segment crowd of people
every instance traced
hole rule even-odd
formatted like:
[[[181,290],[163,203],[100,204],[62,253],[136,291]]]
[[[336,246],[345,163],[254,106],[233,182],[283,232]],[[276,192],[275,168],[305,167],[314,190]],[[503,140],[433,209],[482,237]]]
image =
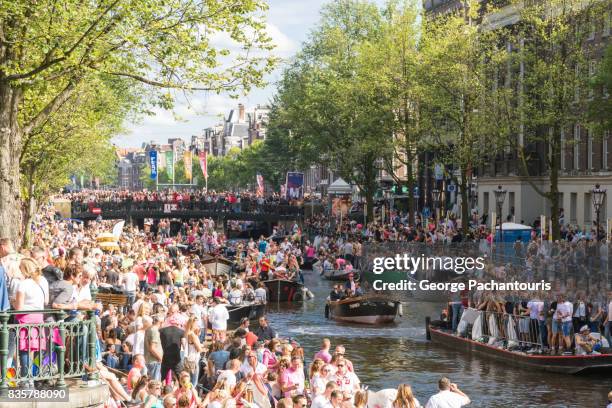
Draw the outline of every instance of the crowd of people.
[[[279,277],[300,279],[300,263],[304,251],[310,255],[312,245],[303,246],[288,238],[278,241],[263,238],[240,243],[233,247],[238,272],[231,280],[211,275],[201,263],[198,255],[181,250],[180,244],[192,238],[206,241],[208,250],[213,252],[227,246],[223,236],[217,233],[211,219],[184,223],[177,236],[170,237],[163,222],[154,234],[126,226],[118,239],[120,250],[109,254],[100,250],[97,238],[113,226],[107,221],[93,221],[86,225],[77,221],[59,219],[51,207],[44,207],[33,223],[33,240],[31,248],[17,251],[9,239],[0,239],[0,305],[3,310],[25,311],[15,315],[14,323],[36,325],[47,320],[42,310],[49,308],[66,311],[66,321],[95,320],[97,337],[95,364],[91,365],[89,352],[83,340],[74,340],[67,347],[78,349],[79,360],[69,362],[88,372],[97,372],[101,380],[108,384],[111,396],[106,406],[179,407],[307,407],[366,407],[369,393],[362,389],[355,369],[341,344],[330,352],[330,341],[325,338],[321,349],[306,366],[303,348],[294,340],[284,339],[270,326],[266,317],[259,318],[257,328],[251,328],[249,319],[243,319],[237,329],[228,333],[228,305],[244,301],[265,302],[266,294],[262,284],[254,288],[249,281]],[[18,369],[20,386],[33,386],[30,372],[35,355],[42,355],[44,331],[28,334],[30,342],[26,342],[16,328],[13,332],[14,341],[9,347],[9,365]],[[442,401],[455,401],[460,406],[470,401],[455,385],[444,379],[440,381],[440,392],[431,398],[428,407],[444,406]],[[409,385],[401,385],[387,401],[387,406],[397,408],[420,407]],[[95,293],[119,288],[126,296],[126,304],[103,304],[96,300]],[[54,342],[69,341],[54,338]]]
[[[98,220],[86,223],[59,218],[52,207],[43,207],[33,222],[31,246],[19,252],[8,239],[0,239],[0,309],[26,312],[15,315],[13,323],[36,325],[48,321],[49,317],[36,310],[58,309],[66,312],[66,321],[96,320],[97,349],[93,366],[84,340],[69,346],[79,349],[80,362],[71,362],[86,371],[96,371],[112,392],[107,406],[134,405],[147,407],[252,406],[339,408],[374,406],[401,408],[421,406],[406,383],[384,397],[385,405],[371,402],[383,397],[361,387],[357,372],[341,344],[332,351],[330,341],[325,339],[319,352],[311,360],[296,341],[280,337],[263,316],[254,329],[247,318],[233,331],[228,331],[228,306],[247,302],[265,303],[268,295],[261,281],[278,278],[303,281],[302,264],[316,265],[323,271],[367,268],[378,244],[387,251],[401,252],[394,245],[435,254],[456,246],[456,250],[479,254],[490,251],[493,236],[483,225],[464,237],[454,220],[420,220],[412,227],[401,214],[392,213],[386,221],[363,224],[348,218],[332,220],[320,214],[307,219],[303,230],[296,225],[278,227],[271,236],[231,243],[210,219],[190,220],[172,228],[169,218],[144,228],[124,226],[115,252],[101,251],[97,237],[113,229],[113,222]],[[488,263],[484,276],[512,278],[526,272],[532,280],[554,273],[561,285],[554,290],[568,294],[563,300],[550,294],[513,292],[502,295],[488,292],[453,293],[445,317],[454,331],[459,330],[462,312],[470,307],[487,312],[521,316],[516,326],[519,345],[532,348],[535,342],[553,351],[595,353],[600,349],[592,333],[610,336],[612,299],[591,271],[609,270],[609,244],[576,233],[555,244],[535,237],[528,243],[514,243],[507,263]],[[228,193],[146,192],[88,192],[66,194],[68,199],[86,202],[213,200],[228,200]],[[34,341],[27,342],[15,329],[9,347],[9,365],[17,369],[26,386],[32,384],[29,374],[36,351],[43,347]],[[470,399],[446,378],[439,381],[440,393],[430,397],[426,407],[463,406]],[[236,273],[230,279],[211,274],[202,262],[202,254],[232,256]],[[360,283],[351,275],[345,285],[336,285],[329,298],[339,299],[363,293]],[[126,295],[125,305],[103,304],[96,300],[96,292],[117,290]],[[591,277],[592,291],[583,292],[585,275]],[[509,327],[500,323],[496,333],[501,336]],[[491,326],[485,319],[484,334],[491,334]],[[49,341],[60,341],[55,330]],[[280,202],[278,197],[271,197],[269,202]],[[261,199],[245,195],[239,199]]]

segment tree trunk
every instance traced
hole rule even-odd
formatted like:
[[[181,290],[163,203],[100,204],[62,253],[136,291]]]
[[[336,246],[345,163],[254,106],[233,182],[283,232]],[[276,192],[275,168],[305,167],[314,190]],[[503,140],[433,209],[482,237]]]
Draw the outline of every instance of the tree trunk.
[[[368,188],[364,190],[366,201],[367,210],[366,219],[368,223],[374,221],[374,201],[372,189]]]
[[[10,239],[16,247],[20,247],[21,217],[20,178],[19,169],[19,159],[21,152],[22,137],[18,122],[18,109],[22,95],[21,89],[13,87],[7,82],[0,79],[0,237]]]

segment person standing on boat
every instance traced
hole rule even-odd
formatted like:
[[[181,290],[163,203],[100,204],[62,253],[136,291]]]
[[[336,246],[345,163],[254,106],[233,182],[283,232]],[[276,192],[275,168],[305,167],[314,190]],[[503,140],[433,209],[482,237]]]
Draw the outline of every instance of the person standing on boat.
[[[456,384],[450,382],[449,378],[443,377],[438,382],[439,391],[436,395],[431,396],[426,405],[425,408],[459,408],[469,404],[471,401],[469,397],[458,388]]]

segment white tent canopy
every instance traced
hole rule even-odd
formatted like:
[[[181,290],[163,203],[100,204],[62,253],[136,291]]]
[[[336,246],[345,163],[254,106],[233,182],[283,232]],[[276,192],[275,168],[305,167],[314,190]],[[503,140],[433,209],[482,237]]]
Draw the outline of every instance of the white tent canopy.
[[[337,195],[350,194],[352,193],[352,189],[351,185],[341,178],[337,178],[328,188],[328,194],[332,194],[331,195],[335,194]]]

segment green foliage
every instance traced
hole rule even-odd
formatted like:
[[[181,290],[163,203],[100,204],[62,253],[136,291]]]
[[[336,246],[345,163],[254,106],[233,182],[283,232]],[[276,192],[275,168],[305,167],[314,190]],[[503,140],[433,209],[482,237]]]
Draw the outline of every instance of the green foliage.
[[[604,57],[598,66],[598,70],[590,85],[592,90],[593,98],[589,105],[589,120],[593,125],[599,134],[603,134],[605,130],[612,131],[612,99],[609,94],[612,92],[612,44],[609,44],[605,51]]]

